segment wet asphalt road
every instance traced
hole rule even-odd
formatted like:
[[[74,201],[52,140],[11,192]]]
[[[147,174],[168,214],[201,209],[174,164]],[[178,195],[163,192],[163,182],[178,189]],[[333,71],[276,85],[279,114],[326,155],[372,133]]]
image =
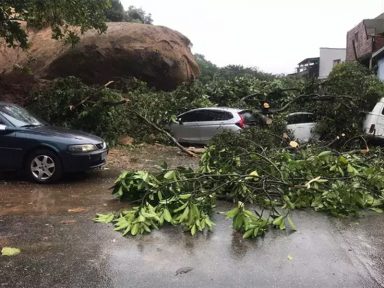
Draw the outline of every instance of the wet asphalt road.
[[[214,217],[217,224],[213,233],[192,237],[175,227],[169,227],[145,236],[123,238],[108,225],[93,223],[92,219],[95,213],[116,210],[125,205],[113,199],[108,189],[119,172],[111,170],[96,172],[66,180],[56,185],[37,185],[0,175],[0,247],[8,246],[21,248],[22,254],[12,257],[0,256],[0,287],[201,287],[384,287],[384,240],[383,215],[371,214],[359,219],[348,219],[338,220],[312,211],[299,211],[293,217],[298,229],[295,233],[271,231],[262,239],[255,241],[245,240],[237,233],[232,232],[230,221],[226,220],[223,214],[217,213]],[[188,273],[176,275],[176,271],[183,267],[193,267]],[[224,211],[229,208],[228,203],[220,203],[217,211]]]

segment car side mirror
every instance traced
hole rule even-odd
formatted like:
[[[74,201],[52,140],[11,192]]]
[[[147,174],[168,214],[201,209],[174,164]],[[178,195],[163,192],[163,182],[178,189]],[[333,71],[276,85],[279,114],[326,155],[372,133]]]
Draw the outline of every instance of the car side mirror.
[[[177,118],[177,122],[181,125],[183,124],[183,122],[181,118]]]

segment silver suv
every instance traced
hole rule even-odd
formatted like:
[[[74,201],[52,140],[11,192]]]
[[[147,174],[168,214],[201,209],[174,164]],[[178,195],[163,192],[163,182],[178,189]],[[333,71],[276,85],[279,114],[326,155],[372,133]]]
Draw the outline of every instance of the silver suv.
[[[256,116],[249,110],[245,110],[233,108],[221,107],[213,107],[211,108],[200,108],[191,110],[182,114],[177,117],[177,123],[171,123],[170,128],[171,133],[180,143],[207,144],[214,136],[224,131],[229,131],[238,132],[250,125],[255,125],[258,121]]]

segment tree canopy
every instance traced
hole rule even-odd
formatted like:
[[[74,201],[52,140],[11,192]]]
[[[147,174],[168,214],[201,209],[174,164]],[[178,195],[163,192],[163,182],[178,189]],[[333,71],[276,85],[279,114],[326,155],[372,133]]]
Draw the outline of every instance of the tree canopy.
[[[52,27],[52,37],[56,39],[64,39],[69,42],[73,43],[78,40],[78,33],[72,26],[80,26],[80,33],[93,28],[103,33],[107,28],[105,21],[106,20],[105,13],[111,6],[111,0],[30,0],[26,1],[14,0],[2,0],[0,3],[0,35],[10,47],[15,47],[28,48],[28,38],[25,28],[34,28],[41,29],[45,27]]]
[[[111,2],[111,6],[105,13],[105,15],[108,21],[115,22],[120,22],[124,21],[125,15],[126,15],[125,12],[124,8],[120,1],[121,0],[112,0]]]
[[[131,22],[147,24],[152,24],[153,20],[150,13],[148,14],[142,9],[141,8],[137,8],[133,6],[128,6],[128,10],[124,10],[124,8],[120,1],[121,0],[112,0],[110,9],[107,10],[105,15],[108,20],[108,21],[115,22]]]
[[[133,22],[147,24],[152,24],[153,20],[151,17],[151,14],[146,14],[146,12],[140,8],[137,8],[133,6],[129,6],[127,11],[126,12],[126,16],[125,21],[129,22]]]

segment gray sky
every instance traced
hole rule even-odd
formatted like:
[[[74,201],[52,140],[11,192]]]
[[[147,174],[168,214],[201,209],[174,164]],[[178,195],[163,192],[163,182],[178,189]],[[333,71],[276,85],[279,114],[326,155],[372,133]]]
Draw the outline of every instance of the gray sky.
[[[343,48],[346,44],[346,33],[364,19],[373,18],[384,12],[384,0],[188,0],[121,0],[126,9],[130,4],[140,8],[153,15],[154,25],[162,25],[181,32],[193,42],[193,53],[203,54],[209,60],[219,66],[234,64],[257,68],[263,71],[277,74],[294,72],[297,63],[306,57],[319,57],[319,47],[326,47]]]

